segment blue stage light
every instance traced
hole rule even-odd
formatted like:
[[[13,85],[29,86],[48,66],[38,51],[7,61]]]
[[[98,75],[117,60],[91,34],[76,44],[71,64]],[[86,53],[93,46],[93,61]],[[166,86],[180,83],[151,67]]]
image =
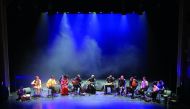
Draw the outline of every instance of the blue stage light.
[[[38,41],[40,45],[44,37],[44,43],[49,43],[46,47],[46,53],[39,54],[39,56],[35,63],[39,63],[40,67],[40,70],[38,70],[39,67],[34,68],[35,72],[56,72],[55,75],[59,75],[59,72],[72,72],[79,71],[81,75],[85,75],[86,72],[93,72],[96,76],[100,76],[103,74],[99,73],[105,70],[120,72],[116,70],[124,69],[126,67],[130,68],[130,71],[132,71],[143,67],[145,61],[142,59],[146,59],[147,32],[146,21],[146,17],[134,13],[125,15],[117,14],[110,14],[110,12],[106,14],[98,14],[95,12],[87,12],[91,14],[85,14],[79,13],[73,14],[66,12],[63,14],[56,14],[51,16],[45,15],[42,18],[41,24],[39,26],[39,31],[42,34],[37,35]],[[69,75],[74,77],[75,73]],[[45,79],[49,77],[44,76]]]

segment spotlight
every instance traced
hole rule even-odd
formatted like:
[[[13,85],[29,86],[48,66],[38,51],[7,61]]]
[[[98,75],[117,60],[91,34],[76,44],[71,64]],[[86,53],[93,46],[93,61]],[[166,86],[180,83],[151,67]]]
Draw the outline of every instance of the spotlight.
[[[76,13],[80,14],[80,12],[78,12]]]

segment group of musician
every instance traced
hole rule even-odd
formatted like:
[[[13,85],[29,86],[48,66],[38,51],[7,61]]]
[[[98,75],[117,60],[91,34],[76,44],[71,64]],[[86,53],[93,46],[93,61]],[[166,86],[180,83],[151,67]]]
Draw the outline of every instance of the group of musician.
[[[134,98],[134,94],[136,93],[144,96],[145,95],[145,91],[147,91],[149,87],[149,83],[144,75],[140,84],[140,88],[138,89],[137,90],[138,82],[135,76],[130,77],[128,86],[126,83],[126,80],[124,76],[122,75],[117,79],[118,81],[118,85],[115,84],[116,79],[111,75],[110,75],[106,78],[106,82],[104,85],[104,94],[112,94],[115,89],[117,95],[121,95],[122,96],[131,93],[131,98]],[[76,94],[86,93],[95,94],[96,94],[96,87],[95,80],[96,82],[95,75],[91,75],[91,77],[85,82],[87,82],[87,86],[86,89],[82,88],[81,83],[82,81],[80,76],[78,73],[75,78],[71,80],[72,86],[73,84],[72,92]],[[54,76],[52,75],[48,81],[46,83],[46,87],[50,89],[52,94],[56,92],[55,86],[59,83],[61,87],[60,90],[61,95],[67,95],[69,94],[69,90],[68,86],[69,84],[69,80],[68,76],[64,75],[62,75],[58,83],[56,80]],[[155,99],[159,91],[163,91],[164,89],[164,83],[161,79],[160,81],[153,82],[151,94],[152,98]],[[34,89],[35,95],[40,96],[42,85],[40,84],[42,84],[39,76],[35,76],[35,78],[31,83]]]

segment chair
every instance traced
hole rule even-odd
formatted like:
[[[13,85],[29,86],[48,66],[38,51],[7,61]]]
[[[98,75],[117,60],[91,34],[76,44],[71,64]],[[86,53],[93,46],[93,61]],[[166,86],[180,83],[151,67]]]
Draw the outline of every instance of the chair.
[[[165,104],[166,103],[168,102],[168,99],[171,95],[172,91],[170,90],[164,90],[164,93],[160,96],[164,97]]]
[[[31,88],[29,87],[24,88],[22,89],[26,92],[24,93],[27,94],[31,95]]]
[[[24,101],[32,99],[31,98],[31,88],[29,87],[25,87],[27,88],[23,88],[23,89],[25,93],[26,94],[22,95],[21,100]]]

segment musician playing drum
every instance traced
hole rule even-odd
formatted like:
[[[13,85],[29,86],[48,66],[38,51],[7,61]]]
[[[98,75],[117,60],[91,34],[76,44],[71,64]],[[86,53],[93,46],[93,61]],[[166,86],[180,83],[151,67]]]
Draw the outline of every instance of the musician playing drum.
[[[40,76],[35,76],[35,80],[32,81],[31,84],[33,87],[35,91],[34,90],[35,96],[40,96],[41,90],[41,81],[39,77]]]

